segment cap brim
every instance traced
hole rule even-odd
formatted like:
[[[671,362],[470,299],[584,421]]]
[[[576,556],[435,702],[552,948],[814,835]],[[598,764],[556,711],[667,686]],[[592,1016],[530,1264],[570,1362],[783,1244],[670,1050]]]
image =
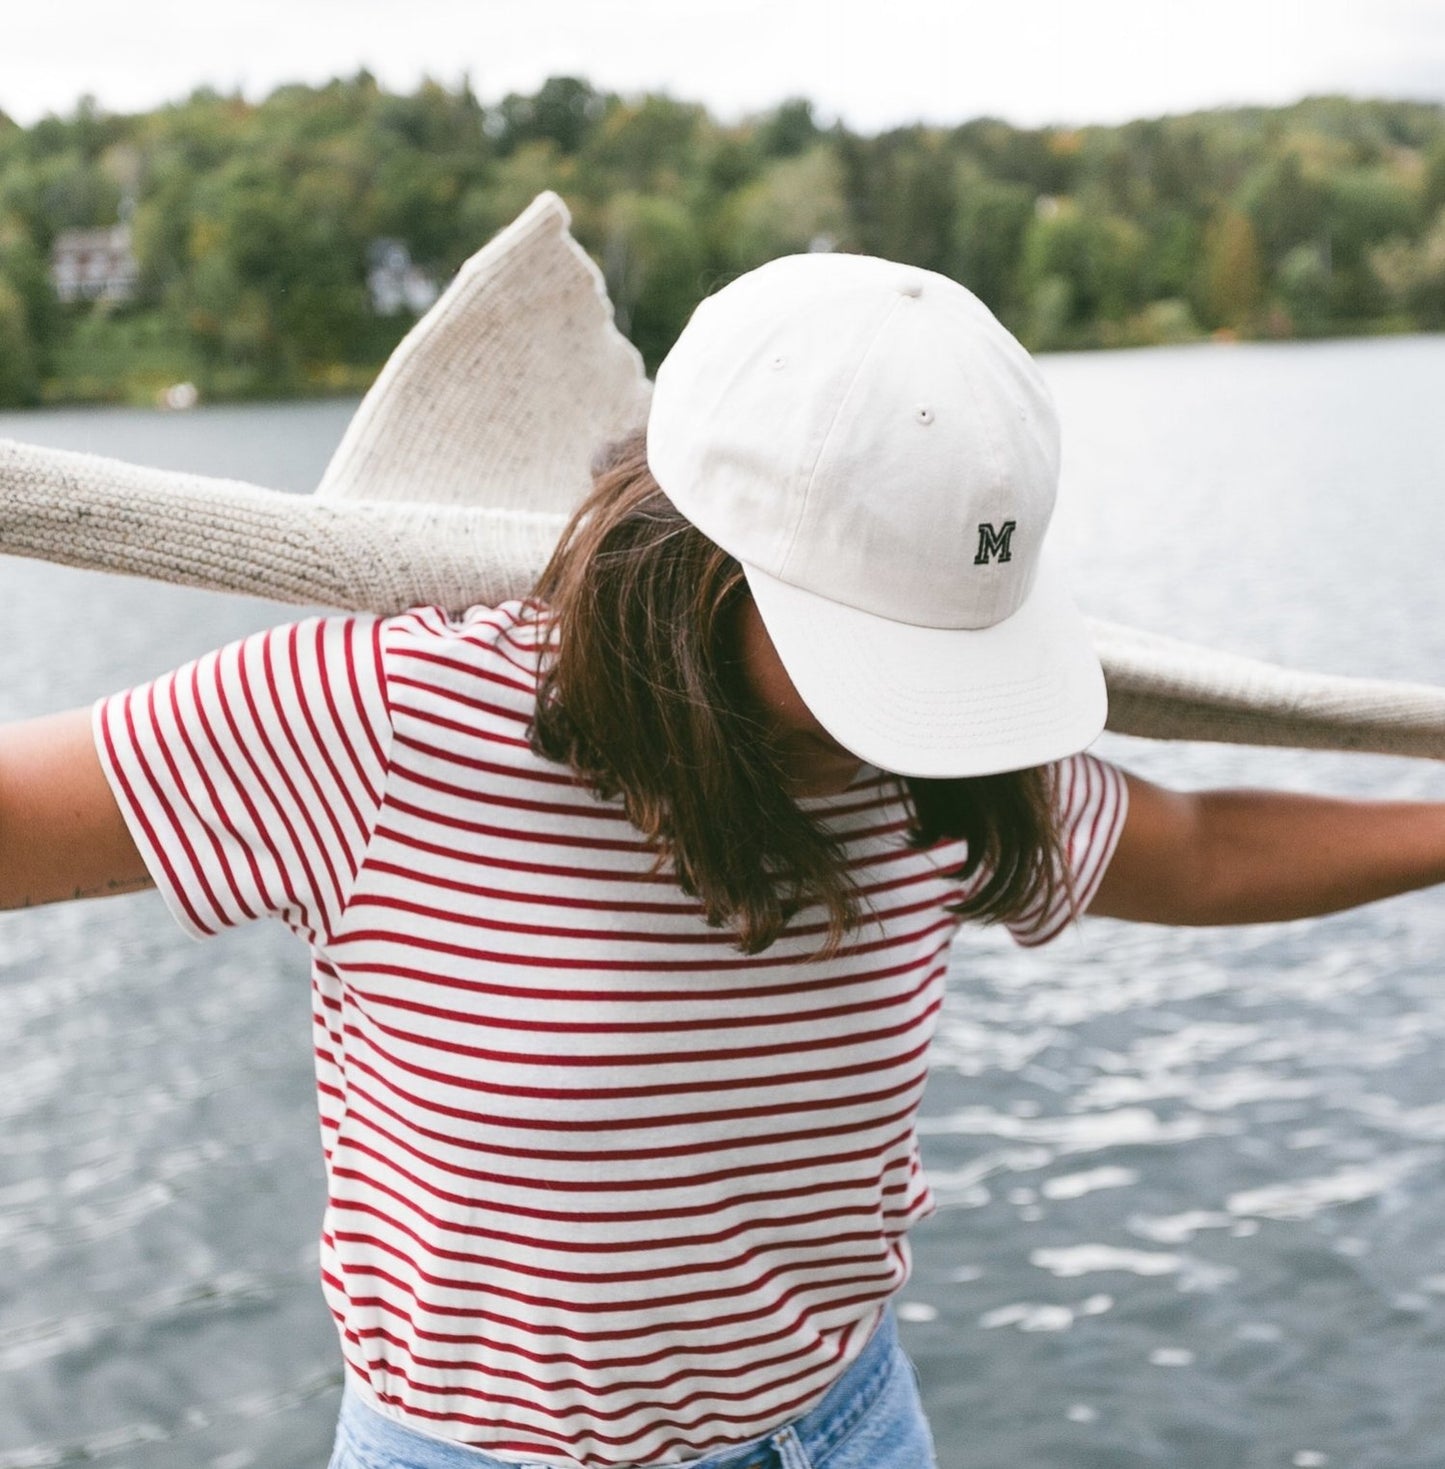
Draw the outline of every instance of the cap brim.
[[[1024,604],[1010,618],[984,629],[938,629],[897,622],[824,599],[744,565],[755,603],[784,667],[806,706],[836,741],[862,759],[894,774],[939,778],[992,774],[1046,764],[1085,749],[1103,730],[1107,711],[1106,683],[1086,623],[1061,584],[1043,565]]]

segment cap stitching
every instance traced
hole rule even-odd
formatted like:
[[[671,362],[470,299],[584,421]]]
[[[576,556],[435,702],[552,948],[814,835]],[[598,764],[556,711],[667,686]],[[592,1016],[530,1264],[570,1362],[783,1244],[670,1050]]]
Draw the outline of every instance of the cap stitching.
[[[906,298],[900,295],[887,311],[877,327],[873,338],[859,360],[843,391],[819,446],[803,490],[792,534],[780,562],[778,575],[781,580],[790,560],[800,533],[818,468],[864,367],[871,357],[892,316]]]

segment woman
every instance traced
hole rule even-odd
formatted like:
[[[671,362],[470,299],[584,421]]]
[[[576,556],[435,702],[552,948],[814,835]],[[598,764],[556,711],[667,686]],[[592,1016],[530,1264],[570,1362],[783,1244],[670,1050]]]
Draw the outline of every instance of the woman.
[[[647,437],[614,448],[530,600],[467,612],[319,619],[259,635],[95,708],[7,729],[0,740],[0,897],[10,906],[155,884],[194,935],[267,913],[285,920],[312,948],[317,1071],[329,1186],[321,1271],[349,1370],[336,1467],[507,1463],[910,1468],[931,1462],[928,1434],[886,1304],[908,1276],[907,1229],[931,1208],[913,1127],[949,949],[960,921],[1004,921],[1023,943],[1045,942],[1082,911],[1171,924],[1235,922],[1315,914],[1445,879],[1445,805],[1352,803],[1259,793],[1167,793],[1082,753],[1103,725],[1103,683],[1081,623],[1040,558],[1057,476],[1057,425],[1033,364],[972,296],[939,276],[857,256],[778,260],[728,286],[699,310],[660,373]]]

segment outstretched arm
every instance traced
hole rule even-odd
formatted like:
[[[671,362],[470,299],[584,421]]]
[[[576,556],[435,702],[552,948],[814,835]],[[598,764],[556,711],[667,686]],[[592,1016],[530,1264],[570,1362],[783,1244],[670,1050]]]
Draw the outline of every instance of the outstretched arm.
[[[1130,920],[1179,925],[1235,924],[1316,916],[1445,881],[1445,803],[1374,802],[1248,790],[1175,792],[1128,774],[1129,813],[1114,856],[1090,907],[1090,913]]]
[[[89,710],[79,709],[0,727],[0,908],[17,908],[67,899],[133,891],[152,884],[106,781],[93,743]]]

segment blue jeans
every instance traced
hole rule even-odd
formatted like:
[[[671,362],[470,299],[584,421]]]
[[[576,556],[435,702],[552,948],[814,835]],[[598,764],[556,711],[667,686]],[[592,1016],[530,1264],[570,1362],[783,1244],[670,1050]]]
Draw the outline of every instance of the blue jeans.
[[[936,1462],[912,1367],[899,1344],[894,1317],[887,1312],[860,1355],[809,1412],[763,1438],[687,1463],[687,1469],[932,1469]],[[347,1378],[334,1450],[328,1469],[518,1469],[518,1465],[465,1445],[452,1445],[410,1429],[377,1412],[351,1388]]]

